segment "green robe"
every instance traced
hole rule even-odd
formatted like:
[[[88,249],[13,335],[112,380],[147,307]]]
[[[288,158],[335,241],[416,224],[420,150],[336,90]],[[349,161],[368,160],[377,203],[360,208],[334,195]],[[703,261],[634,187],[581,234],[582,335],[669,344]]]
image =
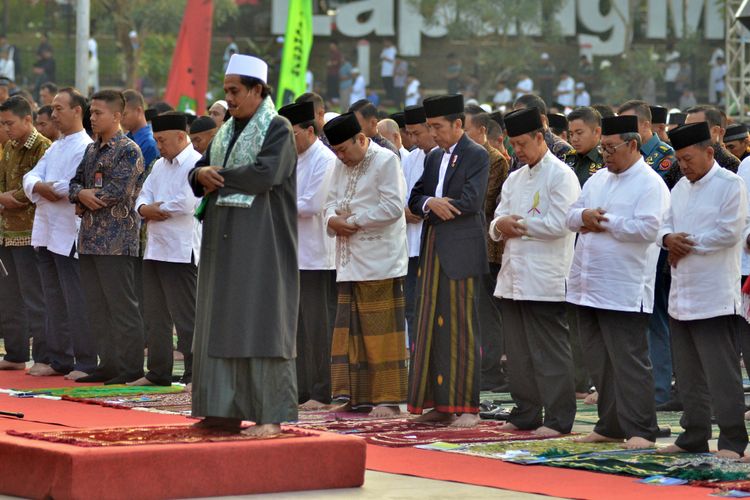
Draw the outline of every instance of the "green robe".
[[[193,415],[241,418],[265,424],[297,419],[297,395],[295,366],[299,281],[297,257],[296,154],[291,126],[285,118],[277,116],[272,121],[255,163],[222,171],[225,187],[219,191],[224,195],[239,193],[256,195],[251,208],[221,207],[216,205],[217,193],[210,193],[203,221],[203,232],[198,280],[196,322],[194,345]],[[197,168],[209,165],[210,147],[188,177],[196,195],[203,195],[203,189],[196,179]],[[247,122],[239,122],[230,142],[229,152]]]

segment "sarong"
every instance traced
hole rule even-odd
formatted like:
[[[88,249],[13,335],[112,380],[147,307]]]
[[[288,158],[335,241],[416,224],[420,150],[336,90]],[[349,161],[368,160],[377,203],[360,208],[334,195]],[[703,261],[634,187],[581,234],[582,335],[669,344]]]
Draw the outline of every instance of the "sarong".
[[[480,353],[481,341],[479,337],[477,299],[478,277],[452,281],[441,269],[435,245],[435,235],[433,227],[428,227],[425,235],[426,241],[420,259],[417,289],[417,332],[414,362],[410,375],[408,405],[408,412],[419,414],[425,409],[431,408],[444,413],[479,413],[480,367]]]
[[[407,369],[408,355],[405,340],[405,308],[404,277],[383,280],[355,282],[340,282],[338,286],[338,307],[333,335],[331,359],[331,376],[333,399],[347,399],[354,409],[379,405],[398,405],[406,400],[408,374]]]

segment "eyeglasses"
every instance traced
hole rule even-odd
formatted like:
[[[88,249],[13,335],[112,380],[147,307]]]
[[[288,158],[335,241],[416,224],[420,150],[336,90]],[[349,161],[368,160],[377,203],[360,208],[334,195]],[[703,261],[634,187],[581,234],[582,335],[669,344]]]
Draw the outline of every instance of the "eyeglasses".
[[[599,147],[601,154],[605,153],[611,155],[616,153],[617,149],[626,144],[630,141],[625,141],[615,146],[608,146],[600,145]]]

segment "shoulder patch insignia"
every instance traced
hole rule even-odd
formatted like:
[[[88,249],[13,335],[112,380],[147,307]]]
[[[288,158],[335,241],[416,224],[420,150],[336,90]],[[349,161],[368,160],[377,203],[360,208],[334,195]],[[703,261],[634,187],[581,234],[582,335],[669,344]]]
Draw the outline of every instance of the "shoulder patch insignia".
[[[664,171],[668,170],[670,169],[672,165],[672,161],[667,158],[663,158],[659,165],[659,170]]]

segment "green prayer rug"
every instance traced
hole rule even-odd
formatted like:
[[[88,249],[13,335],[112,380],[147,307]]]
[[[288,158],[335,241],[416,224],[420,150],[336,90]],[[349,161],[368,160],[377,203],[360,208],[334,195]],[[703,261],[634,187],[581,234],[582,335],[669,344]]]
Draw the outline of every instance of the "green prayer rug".
[[[14,389],[16,392],[15,396],[51,396],[60,397],[65,396],[73,398],[91,398],[104,397],[127,396],[146,394],[162,394],[183,392],[185,388],[181,385],[163,386],[129,386],[124,385],[90,386],[29,389]]]

